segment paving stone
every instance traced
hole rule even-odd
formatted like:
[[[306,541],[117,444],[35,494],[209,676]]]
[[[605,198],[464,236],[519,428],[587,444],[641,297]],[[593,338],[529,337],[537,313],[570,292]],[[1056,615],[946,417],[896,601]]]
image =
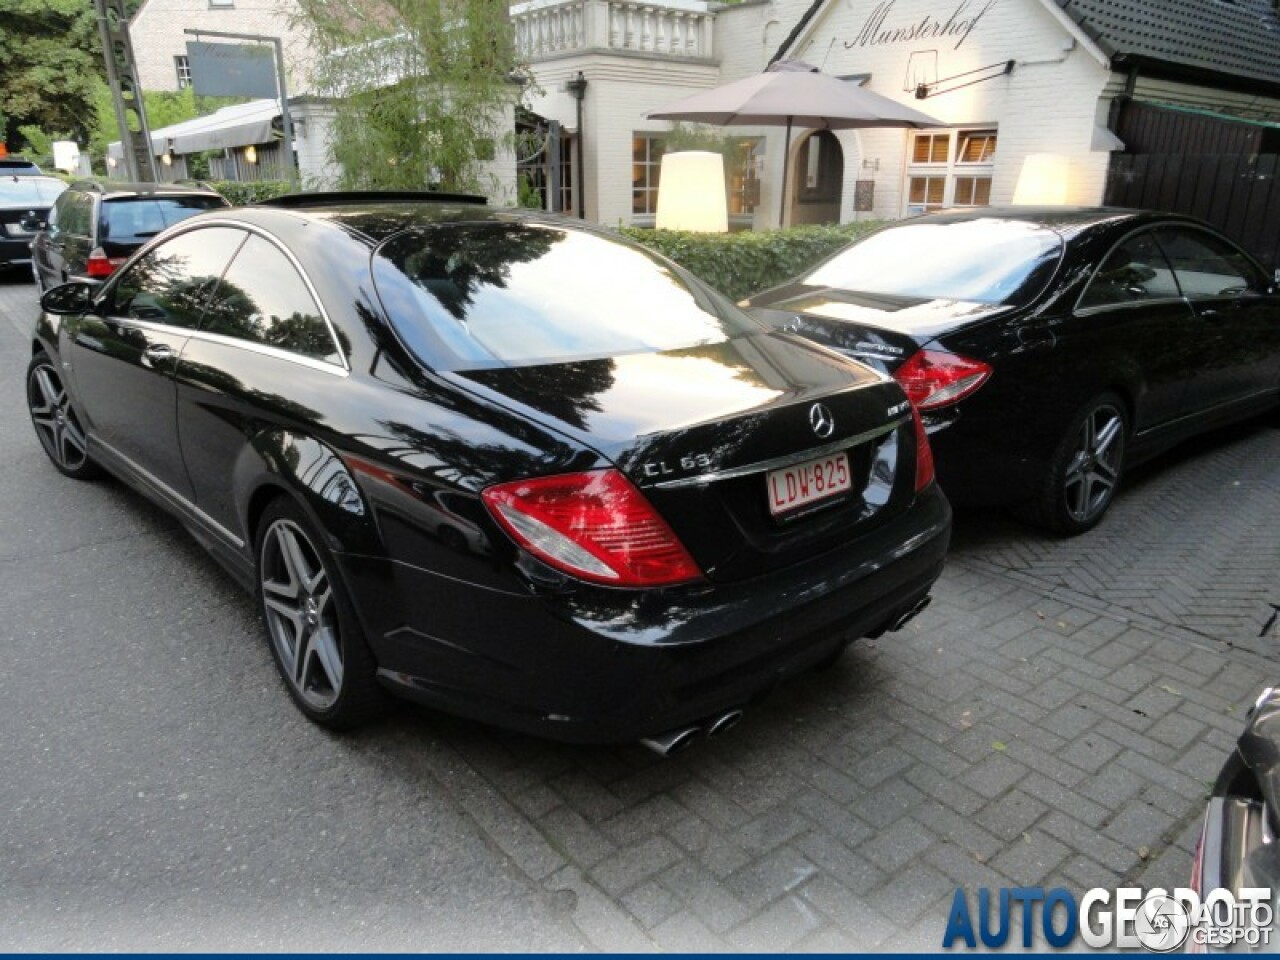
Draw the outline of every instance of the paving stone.
[[[905,817],[898,820],[859,848],[859,852],[888,873],[893,874],[929,847],[934,841],[933,835],[912,818]]]
[[[1012,879],[1018,886],[1034,886],[1050,875],[1071,852],[1070,848],[1038,829],[1033,829],[1023,834],[1021,838],[990,861],[992,867]]]
[[[1027,768],[995,750],[993,745],[991,754],[960,779],[962,783],[988,799],[997,797],[1016,784],[1027,775]]]
[[[822,926],[822,921],[817,913],[799,897],[789,896],[764,910],[727,935],[728,942],[737,949],[746,951],[773,952],[784,952]]]
[[[1049,809],[1045,804],[1018,789],[1014,789],[986,806],[976,817],[977,822],[996,835],[1007,840],[1017,839],[1037,821]]]

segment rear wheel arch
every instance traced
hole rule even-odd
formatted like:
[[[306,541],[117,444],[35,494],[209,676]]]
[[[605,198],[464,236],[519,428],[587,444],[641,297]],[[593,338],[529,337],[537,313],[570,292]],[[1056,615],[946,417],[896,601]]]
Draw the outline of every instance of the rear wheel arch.
[[[369,505],[343,459],[332,447],[306,433],[281,429],[266,429],[254,436],[242,451],[234,470],[233,485],[238,492],[237,499],[246,542],[256,542],[263,513],[276,497],[286,497],[299,506],[326,538],[328,549],[338,552],[351,549],[368,552],[377,550],[377,533]]]

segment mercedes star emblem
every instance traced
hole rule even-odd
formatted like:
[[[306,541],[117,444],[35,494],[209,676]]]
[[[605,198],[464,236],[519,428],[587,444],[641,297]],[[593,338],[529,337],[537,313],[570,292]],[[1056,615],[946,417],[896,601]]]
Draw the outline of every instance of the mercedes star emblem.
[[[828,408],[822,403],[815,403],[809,410],[809,421],[815,435],[822,439],[828,438],[833,434],[835,426],[834,417]]]

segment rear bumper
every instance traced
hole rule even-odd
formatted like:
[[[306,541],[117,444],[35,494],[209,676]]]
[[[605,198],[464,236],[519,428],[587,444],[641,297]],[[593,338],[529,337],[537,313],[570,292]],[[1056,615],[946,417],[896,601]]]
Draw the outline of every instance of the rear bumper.
[[[32,258],[30,238],[24,239],[5,238],[0,238],[0,267],[8,267],[29,266]]]
[[[969,506],[1003,506],[1023,502],[1038,495],[1048,468],[1047,458],[1026,450],[1024,444],[1011,439],[1008,434],[984,424],[980,417],[968,416],[963,409],[927,423],[939,483],[954,502]]]
[[[500,593],[385,560],[346,556],[338,558],[356,597],[374,597],[391,585],[401,613],[389,621],[385,608],[360,610],[385,683],[401,695],[456,714],[560,740],[583,742],[621,742],[689,725],[761,697],[777,683],[815,665],[855,638],[884,629],[924,598],[939,575],[950,536],[950,506],[935,485],[909,511],[881,529],[812,560],[744,582],[639,593],[590,588],[570,594],[544,595]]]

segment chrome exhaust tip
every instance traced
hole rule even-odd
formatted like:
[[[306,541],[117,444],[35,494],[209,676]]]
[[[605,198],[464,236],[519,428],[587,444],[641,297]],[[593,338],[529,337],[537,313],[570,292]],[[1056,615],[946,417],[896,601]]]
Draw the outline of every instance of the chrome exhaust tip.
[[[642,738],[639,743],[663,757],[670,757],[682,752],[690,747],[702,733],[702,728],[694,726],[674,731],[648,738]]]
[[[726,732],[738,724],[742,719],[744,714],[741,709],[734,709],[724,713],[710,723],[706,732],[707,738],[714,738]]]
[[[932,601],[931,595],[926,595],[915,605],[899,617],[888,629],[892,632],[898,631],[928,607]]]

